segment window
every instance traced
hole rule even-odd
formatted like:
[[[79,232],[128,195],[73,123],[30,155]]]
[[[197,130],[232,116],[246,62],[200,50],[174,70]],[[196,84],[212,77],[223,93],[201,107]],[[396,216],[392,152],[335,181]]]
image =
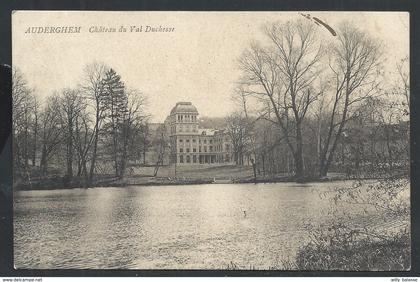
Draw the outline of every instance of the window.
[[[196,155],[193,155],[193,163],[196,163],[197,161]]]
[[[213,150],[213,146],[209,146],[209,151],[212,152]]]
[[[207,152],[207,146],[204,146],[204,152]]]
[[[193,148],[193,152],[196,152],[196,148]]]
[[[181,154],[180,159],[180,163],[183,163],[184,162],[183,157]]]
[[[207,143],[207,141],[208,140],[204,139],[204,143]]]
[[[201,152],[201,146],[199,146],[199,152]]]
[[[186,152],[189,153],[190,151],[190,149],[188,148],[186,148]]]
[[[211,145],[213,142],[212,141],[214,140],[210,139],[209,141]]]
[[[182,143],[183,141],[183,139],[179,139],[179,142]]]
[[[181,153],[183,153],[183,148],[180,148],[179,151]]]
[[[192,142],[195,143],[196,141],[196,139],[192,139]]]
[[[185,141],[189,143],[191,141],[189,139],[185,139],[187,140]]]
[[[190,157],[188,154],[186,157],[186,162],[189,163],[190,163]]]

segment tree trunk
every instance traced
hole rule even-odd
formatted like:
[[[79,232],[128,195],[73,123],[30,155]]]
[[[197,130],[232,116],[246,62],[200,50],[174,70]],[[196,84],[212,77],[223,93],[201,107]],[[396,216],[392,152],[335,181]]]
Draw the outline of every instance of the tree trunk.
[[[42,148],[41,158],[40,165],[43,177],[44,176],[46,176],[47,168],[46,150],[46,148],[45,143]]]
[[[146,165],[146,140],[145,138],[143,148],[143,153],[142,151],[143,155],[143,165]]]
[[[37,113],[35,113],[35,117],[34,132],[33,148],[32,161],[32,165],[35,166],[36,162],[36,157],[37,143],[38,125],[38,117]]]
[[[73,126],[71,122],[69,120],[68,129],[69,129],[67,141],[67,176],[69,179],[70,181],[73,176],[73,130]]]
[[[89,175],[88,181],[91,183],[93,179],[93,176],[95,168],[96,163],[97,149],[99,134],[98,125],[98,121],[95,127],[95,133],[93,146],[91,163]]]
[[[297,180],[298,181],[302,181],[304,177],[304,173],[303,156],[303,145],[301,128],[299,122],[296,126],[296,145],[295,162],[296,160],[295,167],[296,171],[295,172],[295,176]]]
[[[266,169],[265,164],[265,152],[262,156],[262,162],[263,176],[265,176]]]

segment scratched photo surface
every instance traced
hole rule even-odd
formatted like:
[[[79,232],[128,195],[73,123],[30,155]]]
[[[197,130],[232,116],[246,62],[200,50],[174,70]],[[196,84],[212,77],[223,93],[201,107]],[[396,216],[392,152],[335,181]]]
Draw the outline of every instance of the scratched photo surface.
[[[409,147],[410,133],[409,12],[149,12],[15,11],[12,16],[14,239],[14,264],[17,269],[163,269],[405,271],[411,268],[411,252]]]

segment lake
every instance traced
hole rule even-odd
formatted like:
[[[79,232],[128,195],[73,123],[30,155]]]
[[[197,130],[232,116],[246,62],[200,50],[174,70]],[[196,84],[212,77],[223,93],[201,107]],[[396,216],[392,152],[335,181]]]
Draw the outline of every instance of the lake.
[[[15,264],[17,268],[50,268],[185,269],[224,269],[231,263],[246,268],[263,268],[276,267],[283,259],[294,259],[298,248],[309,241],[305,224],[325,222],[329,216],[330,202],[318,194],[337,186],[350,185],[349,181],[309,184],[284,183],[264,184],[220,184],[177,186],[139,186],[108,188],[23,191],[15,193],[14,204],[14,240]]]

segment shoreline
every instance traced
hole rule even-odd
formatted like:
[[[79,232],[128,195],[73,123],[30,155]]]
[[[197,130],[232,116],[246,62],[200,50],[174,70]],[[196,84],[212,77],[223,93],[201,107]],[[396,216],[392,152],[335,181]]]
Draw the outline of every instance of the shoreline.
[[[193,185],[218,184],[257,184],[280,183],[292,183],[305,184],[338,181],[361,180],[372,180],[383,179],[383,177],[357,178],[336,177],[314,178],[308,178],[302,181],[298,181],[293,177],[287,176],[285,177],[259,179],[249,178],[227,179],[204,178],[192,179],[185,178],[179,179],[169,179],[156,178],[148,179],[143,177],[134,179],[121,179],[123,180],[113,179],[108,180],[103,179],[99,179],[90,185],[84,185],[84,183],[78,180],[68,183],[63,183],[63,177],[50,178],[42,180],[38,180],[30,183],[23,183],[13,184],[13,191],[45,190],[77,189],[116,187],[141,186],[170,186]]]

